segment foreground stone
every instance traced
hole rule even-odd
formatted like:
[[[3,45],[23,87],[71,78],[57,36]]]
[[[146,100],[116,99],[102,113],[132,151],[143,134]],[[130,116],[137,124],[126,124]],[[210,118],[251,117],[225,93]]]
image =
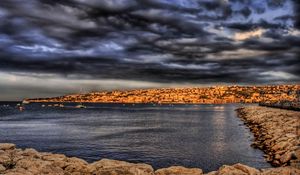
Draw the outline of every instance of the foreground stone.
[[[33,149],[17,149],[14,144],[0,144],[0,174],[3,175],[72,175],[202,175],[203,173],[201,169],[195,168],[187,168],[179,166],[173,166],[168,168],[164,168],[154,171],[151,165],[140,163],[135,164],[122,161],[103,159],[90,164],[83,160],[73,157],[67,157],[61,154],[55,154],[40,152]],[[275,175],[296,175],[300,174],[300,170],[293,167],[287,167],[273,168],[260,170],[241,164],[236,164],[231,166],[227,165],[223,166],[218,170],[207,174],[208,175]]]
[[[241,108],[237,110],[239,117],[243,119],[245,123],[250,129],[254,133],[255,141],[252,145],[253,146],[263,150],[266,154],[266,160],[275,166],[293,166],[299,168],[300,162],[300,140],[299,142],[300,134],[300,128],[297,131],[297,127],[300,127],[300,116],[300,112],[288,110],[271,108],[258,106],[249,107]]]
[[[203,173],[204,172],[200,169],[196,168],[187,168],[180,166],[171,166],[173,167],[158,169],[159,170],[155,171],[155,175],[202,175]]]
[[[5,144],[0,144],[0,150],[5,150],[3,151],[7,150],[11,150],[15,149],[15,144],[3,143]]]

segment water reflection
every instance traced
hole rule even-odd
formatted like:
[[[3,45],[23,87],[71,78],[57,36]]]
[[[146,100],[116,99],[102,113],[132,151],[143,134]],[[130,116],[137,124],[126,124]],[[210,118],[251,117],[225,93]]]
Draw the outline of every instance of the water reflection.
[[[225,134],[225,127],[226,123],[225,116],[224,112],[220,110],[220,107],[217,107],[217,117],[212,117],[212,119],[214,130],[215,132],[212,133],[214,138],[216,139],[215,142],[212,143],[212,153],[218,155],[223,153],[227,144],[225,140],[226,135]],[[216,109],[215,107],[214,109]]]

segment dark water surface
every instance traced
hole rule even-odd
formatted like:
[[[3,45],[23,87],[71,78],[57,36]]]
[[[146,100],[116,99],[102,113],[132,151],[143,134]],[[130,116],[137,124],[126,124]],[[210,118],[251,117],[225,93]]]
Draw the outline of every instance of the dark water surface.
[[[10,103],[10,107],[2,105],[7,103],[0,103],[0,142],[9,142],[17,144],[21,148],[31,147],[41,151],[65,154],[69,156],[74,156],[82,158],[90,162],[104,158],[130,161],[131,162],[141,162],[150,164],[155,168],[167,167],[173,165],[180,165],[188,167],[196,167],[201,168],[205,171],[217,170],[221,165],[228,164],[233,164],[238,162],[259,168],[269,167],[270,165],[265,162],[261,151],[250,147],[253,137],[249,131],[237,117],[234,110],[239,105],[155,105],[157,106],[137,104],[135,105],[109,104],[89,104],[87,109],[78,109],[70,107],[63,108],[55,107],[48,107],[42,108],[40,104],[28,104],[23,112],[18,111],[15,107],[16,104]]]

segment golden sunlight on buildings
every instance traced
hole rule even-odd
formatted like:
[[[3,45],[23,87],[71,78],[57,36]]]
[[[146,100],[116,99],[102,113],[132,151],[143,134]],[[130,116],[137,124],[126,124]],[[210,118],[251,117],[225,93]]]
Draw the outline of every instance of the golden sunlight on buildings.
[[[273,86],[225,86],[217,87],[219,86],[204,88],[173,88],[151,89],[141,89],[125,91],[100,92],[96,92],[85,94],[77,94],[58,97],[50,98],[31,99],[30,102],[88,102],[111,103],[146,103],[169,104],[176,104],[180,103],[189,104],[212,104],[235,103],[256,103],[268,101],[273,102],[283,100],[294,101],[299,97],[300,85],[275,85]]]

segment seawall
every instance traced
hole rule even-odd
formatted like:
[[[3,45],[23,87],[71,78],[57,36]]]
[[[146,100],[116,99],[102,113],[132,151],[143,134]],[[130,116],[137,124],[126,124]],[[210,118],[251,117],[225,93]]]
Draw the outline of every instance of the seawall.
[[[238,115],[250,129],[255,136],[255,140],[252,146],[260,149],[264,151],[266,159],[269,162],[274,166],[292,166],[299,167],[300,159],[300,118],[300,112],[296,111],[266,107],[256,106],[249,107],[241,108],[237,109]]]

